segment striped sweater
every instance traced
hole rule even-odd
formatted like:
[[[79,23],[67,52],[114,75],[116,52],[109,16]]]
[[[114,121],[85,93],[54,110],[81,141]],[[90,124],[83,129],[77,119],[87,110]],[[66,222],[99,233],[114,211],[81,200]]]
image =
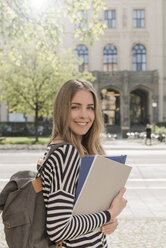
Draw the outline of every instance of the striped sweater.
[[[100,227],[106,223],[110,220],[110,215],[108,211],[85,215],[72,215],[73,208],[75,195],[78,179],[80,163],[80,156],[76,148],[69,144],[62,144],[53,152],[45,165],[43,170],[42,175],[43,192],[44,200],[47,212],[47,221],[46,219],[47,230],[50,240],[54,242],[63,241],[62,247],[76,247],[83,248],[88,247],[99,248],[104,247],[104,248],[108,247],[107,245],[106,236],[100,232],[95,229],[98,227]]]

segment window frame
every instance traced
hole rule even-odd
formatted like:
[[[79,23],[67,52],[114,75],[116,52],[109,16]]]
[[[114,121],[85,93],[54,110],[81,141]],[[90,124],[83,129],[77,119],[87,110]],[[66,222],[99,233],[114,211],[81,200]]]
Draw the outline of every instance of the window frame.
[[[135,71],[146,71],[147,69],[147,52],[146,47],[142,44],[137,44],[133,46],[132,51],[132,70]],[[140,46],[137,48],[135,47]]]
[[[87,46],[83,44],[79,44],[78,46],[77,44],[76,50],[75,48],[78,58],[83,60],[82,64],[79,65],[79,72],[88,71],[89,61],[89,51]],[[79,50],[77,49],[80,48]]]
[[[143,9],[140,8],[138,9],[133,9],[133,28],[137,29],[138,28],[144,28],[146,27],[145,18],[146,17],[145,14],[145,12],[146,14],[145,9],[141,8]]]
[[[106,45],[103,49],[103,70],[105,71],[114,72],[112,71],[117,71],[118,69],[118,51],[116,46],[110,44]],[[107,52],[107,53],[104,52],[108,51]]]
[[[116,9],[108,9],[104,11],[104,21],[106,24],[108,29],[116,29],[117,25],[117,16]],[[110,14],[110,19],[109,17]]]
[[[88,14],[86,10],[83,9],[79,11],[76,13],[76,19],[80,20],[79,21],[78,23],[75,23],[75,28],[80,29],[78,28],[82,28],[86,29],[87,27],[88,18]]]

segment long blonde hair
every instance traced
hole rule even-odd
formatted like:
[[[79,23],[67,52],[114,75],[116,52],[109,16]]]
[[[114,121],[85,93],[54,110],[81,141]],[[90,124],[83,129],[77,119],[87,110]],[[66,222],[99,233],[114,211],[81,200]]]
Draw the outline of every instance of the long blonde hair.
[[[80,79],[70,80],[63,84],[59,90],[56,96],[54,104],[53,121],[53,126],[51,138],[50,143],[54,141],[57,137],[61,137],[65,142],[73,144],[78,150],[81,156],[87,155],[104,154],[104,151],[101,145],[100,140],[100,134],[103,129],[103,122],[96,93],[93,87],[89,83],[84,80]],[[69,115],[71,106],[71,102],[75,94],[78,90],[87,90],[92,93],[94,99],[95,111],[95,118],[91,128],[89,130],[82,138],[81,143],[77,136],[77,135],[72,132],[69,127]]]

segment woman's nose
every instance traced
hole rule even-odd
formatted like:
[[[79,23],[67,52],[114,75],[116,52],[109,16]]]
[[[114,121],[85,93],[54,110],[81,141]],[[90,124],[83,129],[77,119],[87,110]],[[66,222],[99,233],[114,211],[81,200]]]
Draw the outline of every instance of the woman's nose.
[[[88,113],[87,109],[82,108],[81,110],[80,108],[80,117],[84,118],[88,117]]]

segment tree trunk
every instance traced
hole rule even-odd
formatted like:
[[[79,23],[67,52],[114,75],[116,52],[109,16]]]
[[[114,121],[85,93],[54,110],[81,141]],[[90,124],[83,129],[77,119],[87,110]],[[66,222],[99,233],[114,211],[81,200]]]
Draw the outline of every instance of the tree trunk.
[[[35,124],[34,122],[35,128],[35,143],[38,142],[38,105],[36,105],[35,116]]]

